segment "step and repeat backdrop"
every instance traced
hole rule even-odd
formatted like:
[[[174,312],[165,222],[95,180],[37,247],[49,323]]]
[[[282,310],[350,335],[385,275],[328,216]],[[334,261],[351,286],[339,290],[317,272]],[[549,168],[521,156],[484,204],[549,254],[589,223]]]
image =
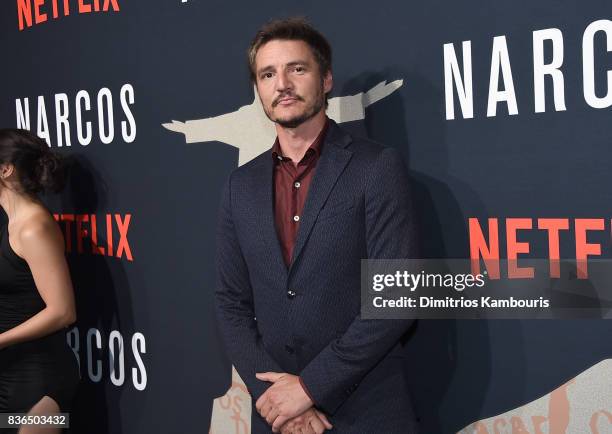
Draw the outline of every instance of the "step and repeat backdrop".
[[[411,173],[426,258],[504,257],[511,252],[534,258],[611,258],[612,243],[612,4],[608,1],[473,1],[229,2],[197,0],[5,0],[0,6],[0,126],[33,130],[70,161],[70,179],[64,193],[44,198],[63,230],[78,303],[78,320],[66,337],[79,362],[82,381],[71,417],[71,432],[93,434],[178,433],[249,434],[251,410],[249,395],[223,349],[213,313],[215,226],[222,185],[230,172],[271,147],[275,136],[249,81],[245,50],[259,26],[273,18],[304,15],[328,37],[334,50],[334,88],[328,114],[347,129],[400,150]],[[423,433],[612,433],[612,320],[422,320],[411,330],[409,378]]]

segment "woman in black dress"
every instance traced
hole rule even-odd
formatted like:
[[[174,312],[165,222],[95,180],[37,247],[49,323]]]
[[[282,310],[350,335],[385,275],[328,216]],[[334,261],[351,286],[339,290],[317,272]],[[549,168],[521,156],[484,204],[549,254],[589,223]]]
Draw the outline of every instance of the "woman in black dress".
[[[26,130],[0,129],[0,204],[9,221],[0,228],[0,413],[53,414],[59,412],[68,412],[79,380],[78,365],[74,354],[66,343],[65,328],[74,322],[76,318],[73,289],[64,253],[64,240],[58,224],[37,197],[40,192],[57,190],[63,180],[60,161],[43,140]],[[22,425],[18,434],[57,433],[61,430]]]

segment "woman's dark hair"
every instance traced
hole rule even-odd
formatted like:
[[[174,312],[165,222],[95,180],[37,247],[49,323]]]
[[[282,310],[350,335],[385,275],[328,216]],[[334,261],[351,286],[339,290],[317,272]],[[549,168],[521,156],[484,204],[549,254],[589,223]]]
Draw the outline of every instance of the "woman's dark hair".
[[[20,129],[0,129],[0,164],[13,164],[22,192],[31,195],[46,192],[58,192],[63,188],[65,177],[63,159],[57,154],[51,151],[46,142],[28,130]]]

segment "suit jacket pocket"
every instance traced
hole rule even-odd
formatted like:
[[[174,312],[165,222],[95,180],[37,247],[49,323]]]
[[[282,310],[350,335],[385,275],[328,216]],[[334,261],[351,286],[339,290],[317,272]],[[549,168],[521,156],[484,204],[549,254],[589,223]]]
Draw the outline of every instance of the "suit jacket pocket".
[[[318,216],[317,220],[319,221],[340,215],[354,208],[355,204],[355,199],[348,199],[337,203],[327,204],[322,208]]]

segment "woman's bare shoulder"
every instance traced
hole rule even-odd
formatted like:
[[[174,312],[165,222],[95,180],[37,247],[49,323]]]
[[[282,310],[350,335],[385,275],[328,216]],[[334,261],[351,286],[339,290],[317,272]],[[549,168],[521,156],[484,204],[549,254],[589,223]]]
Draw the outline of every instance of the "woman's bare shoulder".
[[[51,214],[43,206],[39,206],[34,209],[21,221],[16,226],[11,234],[11,238],[14,238],[21,250],[43,244],[63,245],[63,238],[59,226]]]

